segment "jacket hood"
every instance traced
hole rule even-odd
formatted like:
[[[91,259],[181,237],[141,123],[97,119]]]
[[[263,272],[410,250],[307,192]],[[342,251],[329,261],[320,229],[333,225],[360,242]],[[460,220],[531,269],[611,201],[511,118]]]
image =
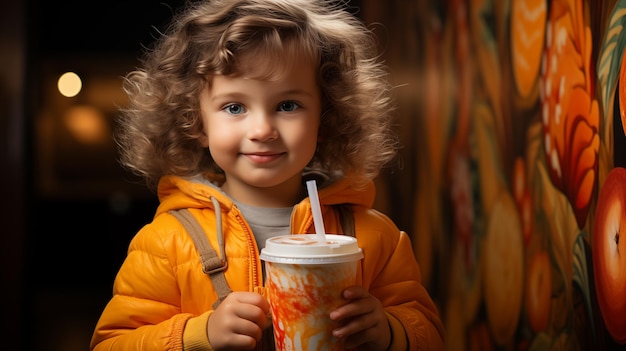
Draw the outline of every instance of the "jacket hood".
[[[190,178],[186,178],[175,176],[166,176],[161,179],[158,188],[158,196],[160,203],[155,216],[167,211],[184,208],[214,208],[211,198],[218,201],[223,209],[229,209],[233,206],[233,202],[227,195],[222,192],[217,183],[203,176],[198,176]],[[368,208],[372,208],[375,198],[375,186],[372,180],[361,188],[355,188],[351,177],[346,177],[330,185],[319,189],[319,197],[321,205],[329,205],[350,203],[356,205],[360,205]],[[303,181],[309,178],[305,176]],[[304,201],[309,202],[307,197]]]

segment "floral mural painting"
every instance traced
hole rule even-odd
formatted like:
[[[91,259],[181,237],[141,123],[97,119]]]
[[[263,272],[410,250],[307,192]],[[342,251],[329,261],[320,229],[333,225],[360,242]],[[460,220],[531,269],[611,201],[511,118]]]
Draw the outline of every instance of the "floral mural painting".
[[[594,97],[593,73],[591,69],[591,51],[592,43],[591,30],[586,22],[582,1],[570,0],[556,0],[551,2],[549,19],[546,28],[546,42],[543,60],[541,79],[541,100],[543,135],[543,145],[550,178],[555,187],[566,195],[573,209],[579,228],[584,226],[591,200],[594,195],[598,163],[599,138],[598,134],[599,120],[598,104]]]
[[[389,1],[387,6],[376,5],[376,0],[363,0],[364,20],[383,24],[388,43],[385,55],[398,86],[399,100],[398,120],[406,148],[402,150],[409,179],[402,184],[401,191],[389,191],[390,204],[401,203],[413,212],[404,222],[411,226],[415,251],[422,268],[424,281],[439,306],[447,329],[446,348],[450,350],[626,350],[626,234],[626,178],[626,54],[626,1],[574,0],[471,0]]]

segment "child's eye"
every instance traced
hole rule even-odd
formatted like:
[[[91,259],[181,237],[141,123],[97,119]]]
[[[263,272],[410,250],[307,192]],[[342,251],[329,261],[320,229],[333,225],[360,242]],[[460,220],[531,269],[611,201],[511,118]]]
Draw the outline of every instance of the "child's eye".
[[[296,102],[290,101],[286,101],[279,104],[278,110],[288,112],[296,110],[299,106]]]
[[[231,103],[233,104],[229,104],[222,109],[225,111],[231,114],[240,114],[245,112],[245,110],[242,105],[235,103]]]

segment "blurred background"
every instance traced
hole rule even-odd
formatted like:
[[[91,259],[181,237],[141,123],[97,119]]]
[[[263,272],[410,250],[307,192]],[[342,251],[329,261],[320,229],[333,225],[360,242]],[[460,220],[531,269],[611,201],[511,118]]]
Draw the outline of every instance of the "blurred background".
[[[2,304],[2,350],[87,350],[92,332],[100,312],[109,298],[115,272],[123,260],[129,240],[141,225],[150,220],[156,204],[155,195],[147,191],[142,183],[128,174],[118,165],[115,146],[111,138],[117,108],[126,102],[121,87],[121,77],[135,66],[143,47],[149,46],[182,1],[150,1],[146,0],[94,2],[69,0],[61,2],[37,0],[4,2],[0,10],[0,117],[2,209],[2,241],[0,248],[3,293]],[[64,84],[59,79],[67,72],[73,73]]]

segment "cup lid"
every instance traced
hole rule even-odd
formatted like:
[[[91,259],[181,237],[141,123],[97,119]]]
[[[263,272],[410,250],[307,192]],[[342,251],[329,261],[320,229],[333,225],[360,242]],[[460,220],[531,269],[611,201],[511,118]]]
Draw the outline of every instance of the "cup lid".
[[[300,264],[319,264],[345,262],[358,260],[363,258],[363,254],[354,237],[342,235],[325,234],[326,243],[319,243],[316,234],[293,234],[274,237],[266,240],[266,244],[265,248],[261,250],[261,259],[270,262]]]

